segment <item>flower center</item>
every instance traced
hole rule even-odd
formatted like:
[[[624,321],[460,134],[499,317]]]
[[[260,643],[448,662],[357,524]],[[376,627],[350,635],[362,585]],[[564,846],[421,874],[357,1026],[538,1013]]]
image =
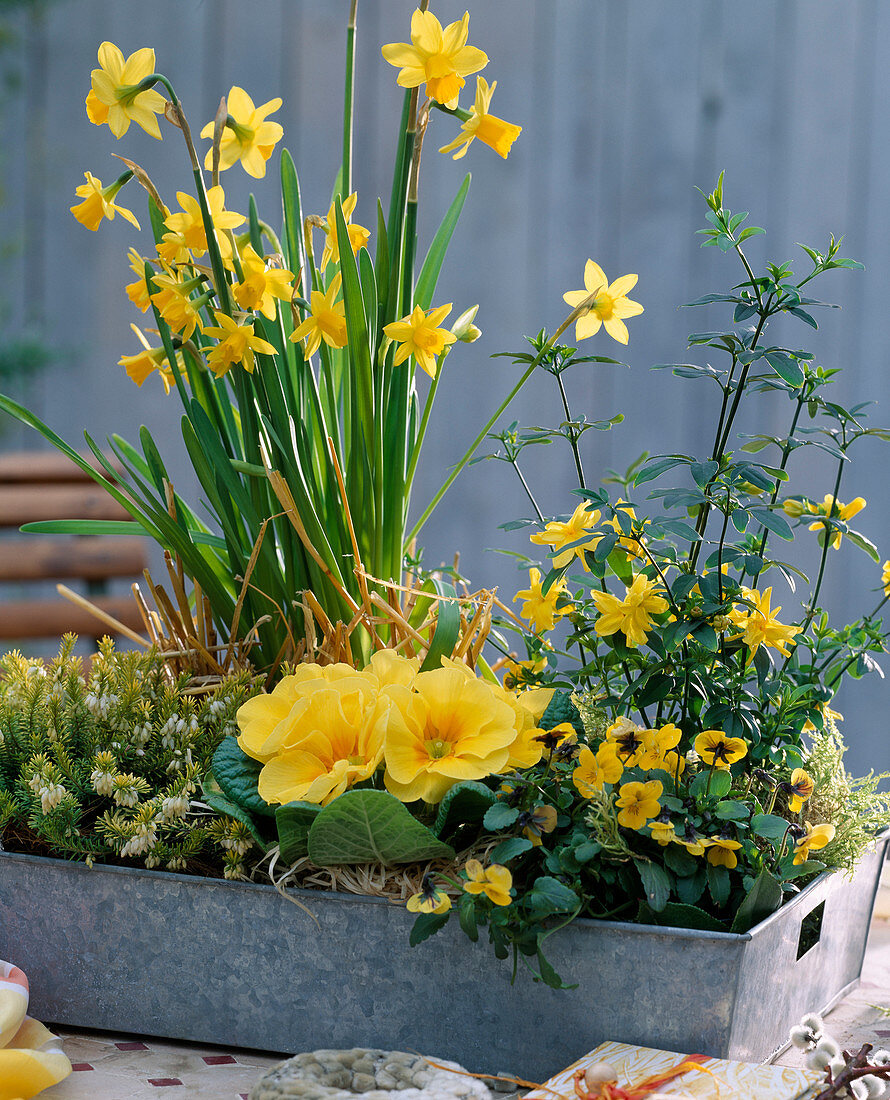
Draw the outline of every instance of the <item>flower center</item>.
[[[614,300],[609,294],[604,291],[597,296],[591,309],[603,320],[611,318],[613,314]]]
[[[425,747],[431,759],[440,759],[448,756],[451,752],[451,745],[442,739],[438,738],[429,739],[424,742]]]

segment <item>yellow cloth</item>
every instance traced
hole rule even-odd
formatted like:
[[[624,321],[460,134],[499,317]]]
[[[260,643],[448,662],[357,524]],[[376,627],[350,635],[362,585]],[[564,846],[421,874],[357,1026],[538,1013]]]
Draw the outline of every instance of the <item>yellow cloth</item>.
[[[60,1041],[39,1022],[28,1017],[29,988],[27,978],[21,969],[0,960],[0,1100],[28,1100],[43,1090],[61,1081],[71,1073],[71,1063],[60,1047]]]

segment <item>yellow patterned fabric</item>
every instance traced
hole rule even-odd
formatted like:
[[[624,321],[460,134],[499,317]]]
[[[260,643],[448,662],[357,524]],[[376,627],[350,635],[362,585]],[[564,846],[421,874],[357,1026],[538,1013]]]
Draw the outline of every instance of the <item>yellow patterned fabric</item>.
[[[60,1047],[60,1042],[41,1023],[28,1017],[29,989],[27,977],[20,969],[0,960],[0,1100],[28,1100],[45,1089],[61,1081],[71,1073],[71,1063]]]

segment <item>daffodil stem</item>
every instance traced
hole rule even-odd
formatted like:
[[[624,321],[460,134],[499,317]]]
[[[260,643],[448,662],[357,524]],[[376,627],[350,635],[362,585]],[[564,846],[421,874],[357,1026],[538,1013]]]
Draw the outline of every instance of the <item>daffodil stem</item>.
[[[353,130],[354,74],[354,63],[357,5],[357,0],[352,0],[347,28],[344,106],[342,173],[344,196],[352,194],[351,175]]]
[[[584,473],[576,436],[573,430],[570,426],[572,422],[572,418],[564,385],[562,379],[561,372],[556,372],[555,376],[560,392],[564,408],[569,433],[568,440],[570,444],[574,458],[580,486],[581,489],[586,489]]]
[[[580,313],[576,308],[560,326],[539,352],[518,381],[482,428],[470,446],[445,480],[405,539],[406,544],[416,537],[451,485],[467,464],[492,427],[524,386],[559,337]]]
[[[451,346],[446,346],[440,355],[437,364],[436,374],[432,381],[425,404],[415,443],[411,454],[407,476],[405,482],[405,497],[409,497],[427,428],[433,404],[442,374],[445,360]]]

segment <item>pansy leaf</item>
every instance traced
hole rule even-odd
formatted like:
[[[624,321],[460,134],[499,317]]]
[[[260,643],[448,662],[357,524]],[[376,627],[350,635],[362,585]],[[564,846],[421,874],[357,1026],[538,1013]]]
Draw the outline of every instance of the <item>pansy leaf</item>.
[[[509,806],[506,802],[497,801],[486,811],[483,820],[484,828],[491,832],[496,832],[502,829],[507,828],[515,822],[519,814],[518,808]]]
[[[556,913],[568,913],[579,907],[580,903],[578,896],[573,890],[552,876],[542,876],[537,878],[524,900],[533,919],[541,919]]]
[[[400,801],[388,792],[370,789],[353,789],[345,792],[321,809],[310,827],[308,837],[308,855],[317,866],[330,866],[342,864],[377,862],[389,865],[441,858],[454,859],[454,850],[418,821]]]
[[[464,892],[457,905],[460,926],[465,935],[473,942],[478,941],[478,931],[476,917],[476,898],[471,894]]]
[[[662,911],[667,903],[672,887],[672,878],[666,870],[654,862],[641,860],[633,860],[645,890],[647,903],[656,912]]]
[[[490,853],[490,862],[503,865],[534,847],[531,841],[524,837],[511,837],[498,844]]]
[[[443,913],[422,913],[416,918],[409,936],[409,945],[413,947],[418,945],[441,929],[448,921],[450,914],[450,910]]]
[[[751,823],[752,831],[759,836],[767,839],[780,841],[785,835],[789,822],[777,815],[760,814],[753,817]]]
[[[732,924],[731,931],[737,933],[746,932],[781,906],[783,898],[782,886],[778,879],[764,868],[758,876],[739,907]]]
[[[692,876],[677,877],[675,887],[676,893],[681,903],[693,905],[699,900],[706,887],[707,878],[704,865],[700,863]]]
[[[252,812],[268,816],[274,816],[275,810],[258,795],[257,783],[262,764],[245,754],[238,745],[237,740],[234,736],[227,736],[220,743],[214,754],[212,764],[212,772],[223,793],[232,801]]]
[[[708,864],[706,868],[707,883],[710,894],[715,904],[721,906],[725,904],[729,897],[731,886],[730,878],[728,870],[725,866]]]
[[[691,904],[669,903],[658,913],[645,903],[641,903],[638,918],[643,923],[686,929],[724,932],[728,931],[727,925],[715,918],[705,911]]]

